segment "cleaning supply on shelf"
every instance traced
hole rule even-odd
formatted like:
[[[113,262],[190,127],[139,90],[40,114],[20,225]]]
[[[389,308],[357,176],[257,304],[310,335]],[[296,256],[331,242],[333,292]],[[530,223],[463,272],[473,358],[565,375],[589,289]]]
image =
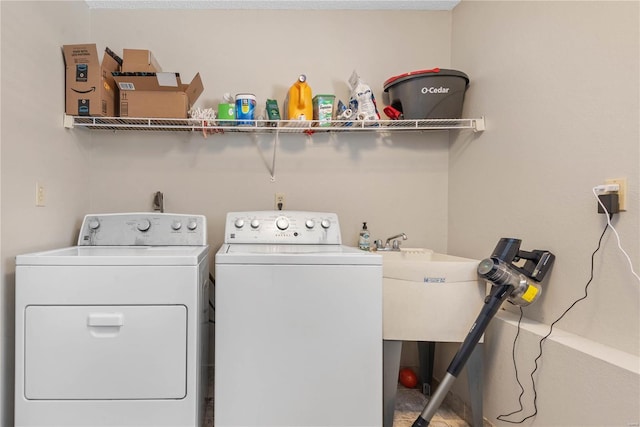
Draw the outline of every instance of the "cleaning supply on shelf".
[[[353,118],[357,120],[379,120],[380,116],[377,109],[375,98],[371,89],[370,86],[363,82],[362,80],[355,70],[354,70],[349,80],[349,84],[351,88],[351,93],[349,103],[349,107],[353,113]]]
[[[189,110],[188,114],[191,119],[196,120],[200,120],[202,127],[202,131],[204,138],[207,138],[207,135],[211,133],[216,133],[216,130],[210,128],[210,126],[216,126],[216,114],[214,108],[201,108],[200,107],[193,109]]]
[[[235,104],[233,98],[228,92],[223,95],[223,102],[218,104],[218,109],[217,118],[219,119],[218,126],[232,126],[236,124],[234,120],[236,117]]]
[[[270,125],[275,127],[279,123],[277,123],[281,118],[279,108],[276,100],[270,99],[266,99],[266,115]]]
[[[391,106],[387,106],[383,108],[384,113],[392,120],[398,120],[403,119],[403,115],[401,111],[398,110]]]
[[[335,99],[335,95],[316,95],[313,99],[313,119],[318,121],[317,125],[322,127],[331,126],[331,121],[333,117],[333,107]]]
[[[370,249],[370,234],[367,227],[367,223],[363,221],[363,225],[359,235],[359,241],[358,243],[359,249],[367,251],[371,250]]]
[[[256,99],[255,95],[247,93],[240,93],[236,94],[235,101],[235,107],[237,122],[237,126],[252,126],[255,118],[255,113]]]
[[[284,120],[312,120],[313,114],[312,91],[308,84],[306,75],[300,74],[296,82],[290,87],[284,102]]]
[[[352,126],[353,122],[348,120],[352,119],[353,114],[352,110],[348,108],[342,101],[343,100],[338,100],[336,109],[335,118],[341,126],[347,127]]]
[[[216,116],[214,109],[210,108],[201,108],[199,107],[194,109],[192,108],[188,113],[190,118],[203,121],[203,125],[214,125]]]
[[[469,77],[462,71],[447,69],[433,68],[433,69],[414,71],[391,77],[384,82],[384,92],[388,93],[390,107],[402,113],[405,119],[461,119],[465,94],[469,84]],[[388,115],[386,107],[383,111]]]

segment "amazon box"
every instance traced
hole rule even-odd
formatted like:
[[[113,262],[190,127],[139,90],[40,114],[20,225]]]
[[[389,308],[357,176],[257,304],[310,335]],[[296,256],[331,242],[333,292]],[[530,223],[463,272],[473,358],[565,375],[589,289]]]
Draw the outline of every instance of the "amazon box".
[[[77,116],[101,116],[112,117],[116,116],[117,96],[117,88],[111,73],[120,69],[123,60],[108,48],[106,48],[101,65],[95,44],[63,45],[63,53],[65,64],[65,110],[66,114]]]
[[[188,118],[188,111],[204,90],[199,72],[189,84],[182,84],[179,73],[167,72],[112,72],[113,77],[119,89],[119,107],[120,117],[143,118]]]
[[[150,50],[136,49],[123,49],[123,63],[121,69],[122,72],[161,72],[162,70],[160,66]]]

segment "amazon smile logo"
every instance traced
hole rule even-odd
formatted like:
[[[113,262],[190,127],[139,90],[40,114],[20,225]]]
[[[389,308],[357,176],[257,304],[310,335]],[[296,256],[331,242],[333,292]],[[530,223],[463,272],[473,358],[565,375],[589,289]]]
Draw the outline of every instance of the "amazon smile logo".
[[[94,85],[91,89],[83,91],[82,91],[75,89],[72,88],[72,91],[76,93],[83,94],[94,92],[96,91],[96,87]]]

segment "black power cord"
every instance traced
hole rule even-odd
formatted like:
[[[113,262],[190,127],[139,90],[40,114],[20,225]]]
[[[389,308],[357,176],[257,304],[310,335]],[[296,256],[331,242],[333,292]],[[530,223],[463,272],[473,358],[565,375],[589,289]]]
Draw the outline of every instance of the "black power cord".
[[[597,247],[591,256],[590,277],[584,288],[584,296],[576,300],[554,321],[550,325],[549,331],[539,342],[539,352],[534,361],[535,366],[530,375],[532,384],[534,412],[518,421],[512,421],[505,418],[523,411],[522,398],[524,393],[524,389],[519,379],[515,355],[515,349],[517,340],[520,332],[521,322],[523,315],[522,307],[520,307],[520,316],[517,327],[517,332],[513,343],[512,354],[513,362],[515,370],[516,380],[521,390],[518,401],[520,408],[508,414],[502,414],[497,417],[498,420],[514,424],[520,424],[527,420],[536,416],[538,412],[537,405],[537,393],[535,383],[534,375],[538,368],[538,360],[541,358],[543,350],[542,344],[552,333],[554,325],[560,321],[576,304],[588,297],[588,286],[592,283],[594,274],[594,258],[596,253],[600,250],[601,246],[602,240],[609,226],[607,222],[599,238]],[[610,214],[609,216],[610,220],[614,214]]]
[[[215,289],[215,280],[211,273],[209,273],[209,279],[211,283],[213,288]],[[209,305],[214,313],[215,316],[215,308],[210,298],[209,301]],[[215,320],[209,319],[209,323],[215,324]]]
[[[512,351],[512,359],[517,383],[520,388],[520,393],[518,399],[519,409],[508,414],[503,414],[498,416],[497,419],[503,421],[512,423],[514,422],[504,419],[504,418],[518,413],[524,410],[522,399],[525,391],[523,386],[520,381],[517,366],[515,354],[516,349],[516,345],[521,329],[521,323],[523,316],[523,311],[522,306],[519,306],[520,313],[519,318],[517,325],[517,331],[513,342]],[[535,383],[533,386],[535,391]]]

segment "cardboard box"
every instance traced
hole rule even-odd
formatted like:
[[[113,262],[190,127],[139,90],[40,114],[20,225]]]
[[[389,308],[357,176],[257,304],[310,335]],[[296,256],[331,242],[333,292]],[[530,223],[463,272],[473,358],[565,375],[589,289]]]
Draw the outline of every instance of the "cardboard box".
[[[120,90],[119,101],[120,117],[151,118],[187,118],[189,110],[204,90],[199,72],[189,84],[182,84],[179,73],[166,72],[162,73],[126,72],[114,72],[113,77]]]
[[[120,70],[122,60],[107,47],[101,65],[99,61],[96,44],[78,44],[76,45],[63,45],[63,52],[66,70],[65,73],[65,110],[66,114],[77,116],[102,116],[111,117],[116,116],[117,89],[111,73]]]
[[[150,50],[132,49],[123,49],[123,63],[121,69],[122,72],[161,72],[162,70],[160,66]]]

